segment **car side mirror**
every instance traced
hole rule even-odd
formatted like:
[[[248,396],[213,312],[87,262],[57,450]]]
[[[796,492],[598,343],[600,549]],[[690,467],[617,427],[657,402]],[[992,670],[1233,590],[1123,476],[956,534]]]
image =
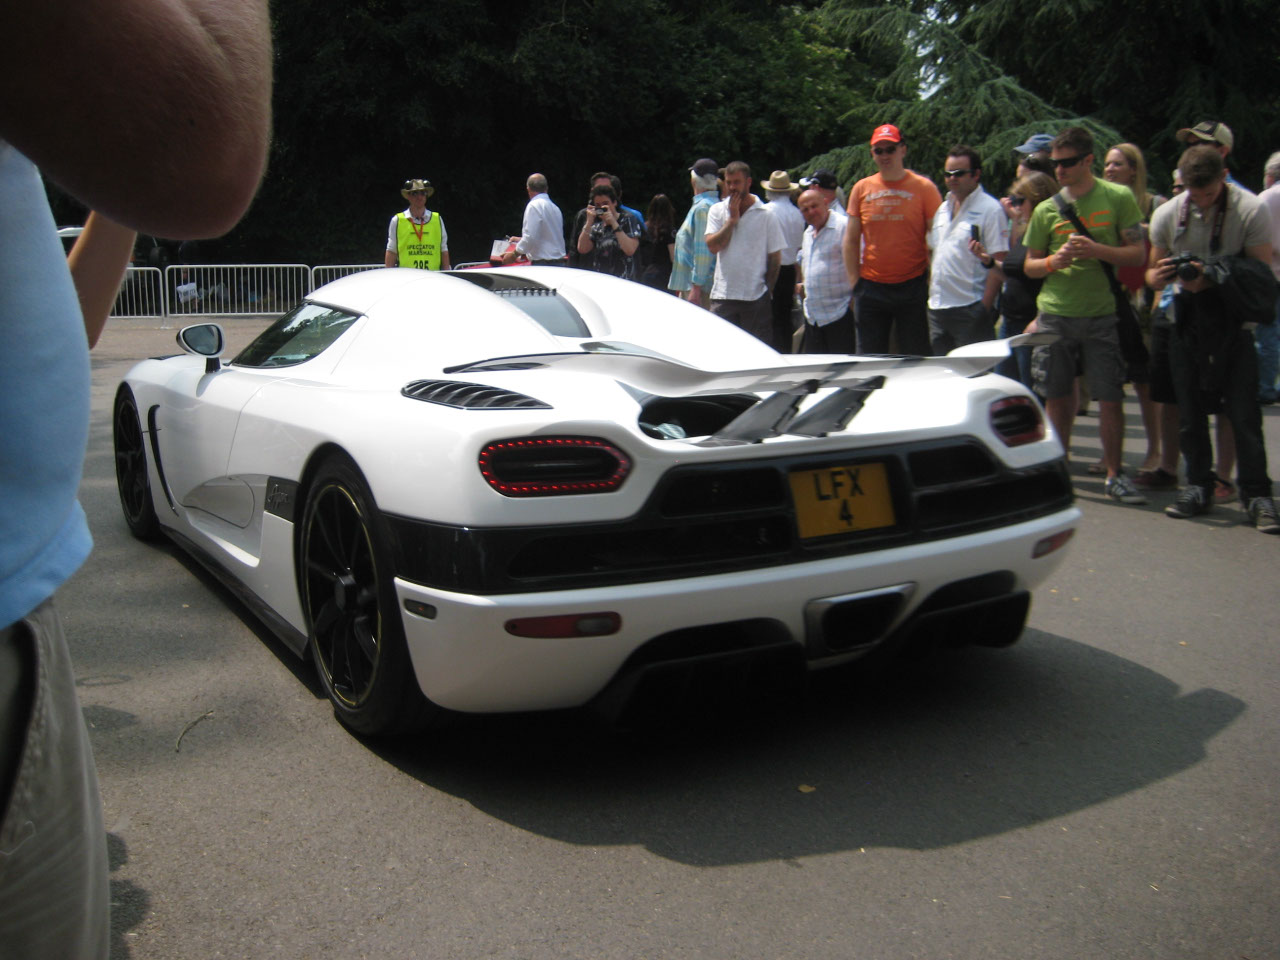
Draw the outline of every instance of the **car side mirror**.
[[[225,332],[219,324],[205,323],[184,327],[177,333],[177,341],[184,352],[206,358],[206,373],[212,373],[220,369],[219,359],[225,349]]]

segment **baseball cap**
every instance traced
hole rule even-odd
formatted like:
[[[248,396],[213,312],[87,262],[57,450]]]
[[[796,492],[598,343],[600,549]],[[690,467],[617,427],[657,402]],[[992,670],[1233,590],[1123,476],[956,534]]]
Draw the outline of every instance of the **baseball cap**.
[[[902,137],[898,128],[891,124],[885,124],[877,127],[871,136],[869,144],[874,145],[879,142],[891,142],[898,143],[902,141]]]
[[[802,178],[798,181],[799,185],[804,188],[817,187],[830,190],[835,190],[838,186],[838,182],[834,173],[827,169],[822,168],[814,171],[810,177]]]
[[[1232,132],[1226,124],[1217,121],[1207,120],[1199,123],[1193,127],[1180,129],[1177,133],[1177,140],[1190,144],[1205,143],[1217,143],[1232,150],[1234,140]]]
[[[717,174],[719,169],[718,165],[714,160],[707,158],[703,158],[696,161],[690,169],[691,174],[701,177]]]
[[[1014,149],[1019,153],[1028,154],[1051,150],[1054,138],[1051,134],[1034,134],[1024,143]]]

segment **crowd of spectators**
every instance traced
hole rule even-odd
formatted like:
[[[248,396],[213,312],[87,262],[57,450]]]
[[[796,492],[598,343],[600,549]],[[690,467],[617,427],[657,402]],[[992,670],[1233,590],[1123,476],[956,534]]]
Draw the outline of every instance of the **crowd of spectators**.
[[[1084,470],[1103,477],[1106,496],[1119,503],[1146,504],[1148,490],[1177,487],[1180,456],[1186,459],[1187,484],[1165,513],[1174,518],[1192,517],[1239,495],[1257,529],[1280,534],[1262,448],[1259,406],[1277,400],[1276,280],[1280,280],[1280,152],[1268,162],[1263,196],[1257,198],[1232,177],[1227,165],[1235,140],[1226,124],[1207,120],[1177,132],[1184,145],[1168,200],[1152,187],[1141,147],[1121,142],[1101,154],[1083,127],[1035,134],[1017,148],[1017,176],[998,196],[989,193],[979,152],[964,143],[950,147],[938,181],[909,168],[907,136],[894,124],[877,125],[868,142],[876,172],[850,185],[846,203],[834,172],[821,168],[793,183],[787,171],[776,170],[756,188],[749,164],[699,159],[688,170],[692,202],[681,221],[669,196],[655,195],[645,216],[621,203],[622,181],[604,170],[591,176],[588,196],[559,245],[559,210],[549,201],[545,176],[532,174],[523,230],[500,260],[566,264],[638,281],[707,308],[782,352],[938,355],[971,343],[1035,332],[1055,334],[1055,342],[1015,345],[997,372],[1022,382],[1037,395],[1068,450],[1074,421],[1096,403],[1102,457]],[[393,218],[388,235],[388,264],[396,245],[440,237],[429,266],[448,268],[447,234],[423,207],[430,185],[414,180],[405,185],[411,208]],[[1122,462],[1125,384],[1132,384],[1147,442],[1141,466],[1130,477]],[[1204,425],[1211,414],[1216,422],[1213,444]],[[1267,282],[1252,282],[1255,266]]]

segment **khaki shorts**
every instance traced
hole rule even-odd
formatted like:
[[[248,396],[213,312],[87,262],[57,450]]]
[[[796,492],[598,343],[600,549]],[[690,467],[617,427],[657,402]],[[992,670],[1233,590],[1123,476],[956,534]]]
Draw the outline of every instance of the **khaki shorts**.
[[[1074,318],[1042,313],[1037,318],[1038,331],[1058,334],[1061,339],[1051,345],[1035,347],[1032,357],[1032,370],[1037,392],[1047,400],[1067,396],[1073,392],[1075,376],[1082,371],[1091,397],[1100,401],[1122,401],[1126,368],[1116,328],[1118,318],[1113,314],[1097,317]]]

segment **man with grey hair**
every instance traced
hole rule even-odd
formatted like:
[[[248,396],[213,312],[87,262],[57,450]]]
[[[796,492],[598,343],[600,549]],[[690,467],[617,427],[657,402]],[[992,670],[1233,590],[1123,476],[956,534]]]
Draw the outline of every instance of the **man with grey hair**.
[[[1265,405],[1275,404],[1280,397],[1277,380],[1280,370],[1280,303],[1277,305],[1277,321],[1269,325],[1258,325],[1254,330],[1259,362],[1259,402]],[[1272,270],[1280,283],[1280,150],[1268,157],[1264,172],[1264,189],[1259,198],[1269,210],[1272,229]]]
[[[563,265],[566,257],[562,213],[556,204],[549,199],[547,178],[541,173],[533,173],[527,178],[526,188],[529,199],[524,212],[521,237],[513,238],[516,244],[502,255],[502,263],[508,264],[520,257],[527,258],[533,266],[545,266]]]
[[[706,218],[710,208],[717,200],[718,165],[710,157],[697,160],[690,170],[690,181],[693,194],[693,203],[677,233],[672,271],[667,287],[685,300],[700,306],[709,306],[711,284],[714,276],[715,258],[707,246],[705,236]]]
[[[764,185],[766,200],[765,211],[777,219],[783,235],[784,245],[780,252],[780,265],[778,275],[771,292],[771,310],[772,346],[780,353],[792,353],[793,326],[792,319],[796,282],[796,266],[806,222],[792,199],[792,192],[796,191],[786,171],[775,171]]]

